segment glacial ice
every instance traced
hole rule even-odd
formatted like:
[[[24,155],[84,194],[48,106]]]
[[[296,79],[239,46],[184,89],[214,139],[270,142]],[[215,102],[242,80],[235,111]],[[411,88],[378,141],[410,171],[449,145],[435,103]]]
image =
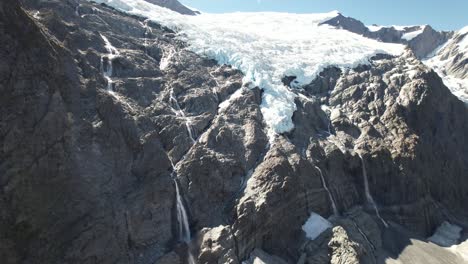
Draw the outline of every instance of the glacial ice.
[[[385,53],[395,55],[400,55],[404,49],[403,45],[378,42],[347,31],[319,24],[338,15],[337,11],[319,14],[298,14],[267,12],[255,13],[202,14],[195,16],[186,16],[141,0],[95,0],[95,2],[104,3],[125,12],[147,18],[174,30],[180,40],[187,42],[191,51],[217,60],[219,64],[228,64],[242,71],[245,75],[244,82],[264,89],[261,111],[268,126],[270,139],[274,139],[275,135],[293,130],[294,126],[291,118],[296,108],[294,101],[298,92],[283,85],[281,79],[285,76],[296,76],[299,85],[309,84],[324,68],[332,65],[338,67],[352,67],[369,63],[369,58],[379,53]]]

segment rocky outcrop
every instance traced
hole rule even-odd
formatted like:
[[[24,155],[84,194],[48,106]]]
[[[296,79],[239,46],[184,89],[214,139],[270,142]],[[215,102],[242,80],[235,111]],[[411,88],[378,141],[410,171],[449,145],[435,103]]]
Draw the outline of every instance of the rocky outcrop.
[[[468,109],[452,95],[435,73],[418,61],[410,51],[401,57],[375,56],[370,65],[349,69],[327,68],[314,81],[297,92],[294,130],[269,141],[260,107],[262,96],[261,87],[244,87],[240,71],[189,52],[172,31],[139,17],[127,15],[106,6],[84,1],[22,1],[24,10],[13,0],[0,1],[0,88],[2,92],[0,130],[0,256],[7,263],[159,263],[234,263],[263,261],[269,263],[373,263],[385,255],[398,256],[411,241],[400,234],[413,234],[420,240],[429,236],[444,220],[464,222],[462,213],[468,194]],[[335,226],[311,241],[301,227],[313,212],[327,218]],[[193,239],[181,239],[182,228],[190,230],[185,236]],[[435,246],[419,247],[425,250],[444,250]],[[182,227],[181,218],[187,219],[188,228]],[[458,260],[449,252],[449,259]]]
[[[329,246],[332,252],[332,255],[330,263],[336,264],[340,263],[347,264],[356,264],[360,263],[358,255],[359,245],[356,243],[350,240],[344,228],[338,226],[333,229],[333,238],[329,241]]]

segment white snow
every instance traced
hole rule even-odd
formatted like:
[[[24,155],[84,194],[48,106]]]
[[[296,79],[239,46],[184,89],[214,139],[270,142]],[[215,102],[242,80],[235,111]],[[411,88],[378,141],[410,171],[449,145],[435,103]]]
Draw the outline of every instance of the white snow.
[[[468,26],[467,26],[458,31],[458,35],[465,35],[462,40],[458,43],[459,49],[463,51],[468,53]]]
[[[403,34],[402,39],[409,41],[410,41],[416,37],[423,33],[426,27],[427,26],[421,26],[419,30],[414,31]]]
[[[306,233],[306,237],[310,239],[310,240],[314,240],[321,234],[328,229],[332,227],[332,225],[329,221],[317,214],[312,212],[310,217],[302,227],[303,231]]]
[[[378,53],[386,53],[400,56],[404,49],[404,45],[384,43],[369,39],[347,31],[319,24],[338,15],[337,11],[320,14],[297,14],[268,12],[258,13],[203,14],[196,16],[185,16],[149,3],[142,0],[95,0],[95,2],[107,4],[123,11],[150,19],[176,31],[179,39],[188,43],[191,51],[217,60],[219,64],[229,64],[242,71],[245,75],[244,82],[250,82],[254,85],[264,89],[261,111],[268,126],[270,139],[274,139],[276,134],[289,131],[294,127],[291,118],[296,108],[294,100],[297,95],[295,91],[283,85],[280,79],[286,75],[297,76],[298,85],[309,84],[326,66],[351,67],[369,63],[368,59]]]
[[[448,249],[451,251],[457,254],[463,258],[464,260],[468,261],[468,240],[467,240],[457,245],[452,246]]]
[[[378,31],[383,28],[384,28],[384,26],[372,25],[368,25],[366,26],[371,32],[375,32]]]
[[[390,25],[386,26],[378,25],[366,25],[366,26],[371,32],[375,32],[381,30],[379,29],[388,28],[393,28],[398,31],[404,31],[407,29],[405,28],[416,27],[413,25],[406,26],[396,25]]]

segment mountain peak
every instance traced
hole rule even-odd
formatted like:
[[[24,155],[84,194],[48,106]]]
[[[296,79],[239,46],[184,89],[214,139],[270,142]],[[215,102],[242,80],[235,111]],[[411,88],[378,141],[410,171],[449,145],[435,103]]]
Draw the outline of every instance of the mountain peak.
[[[201,12],[195,11],[182,4],[177,0],[145,0],[145,1],[150,3],[156,5],[167,8],[174,11],[184,15],[196,15],[200,13]]]

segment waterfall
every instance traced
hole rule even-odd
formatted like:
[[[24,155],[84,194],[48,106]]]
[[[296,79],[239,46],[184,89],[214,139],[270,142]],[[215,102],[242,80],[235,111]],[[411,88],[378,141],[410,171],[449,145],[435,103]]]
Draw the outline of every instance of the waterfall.
[[[339,215],[339,213],[335,202],[332,194],[328,187],[321,169],[319,167],[315,166],[315,168],[319,171],[322,182],[323,187],[327,192],[332,206],[333,212],[334,215],[337,216]]]
[[[354,225],[355,227],[361,235],[366,241],[372,249],[373,251],[374,249],[375,252],[376,248],[373,243],[372,243],[368,237],[359,226],[356,222],[354,218],[352,217],[349,218]]]
[[[160,70],[164,71],[165,70],[166,70],[169,65],[169,64],[171,60],[174,56],[176,52],[175,51],[173,47],[169,48],[169,51],[164,50],[163,55],[160,62]]]
[[[114,91],[113,90],[113,81],[111,77],[113,76],[113,62],[114,58],[118,57],[120,54],[118,51],[110,42],[104,35],[100,34],[100,35],[103,40],[105,44],[105,49],[107,50],[108,54],[107,56],[102,56],[101,59],[101,67],[103,74],[104,77],[107,81],[107,90],[110,92]],[[105,65],[105,58],[107,59],[107,63]]]
[[[180,194],[179,186],[176,179],[174,177],[174,182],[176,190],[176,205],[177,213],[178,225],[179,235],[178,237],[179,241],[186,242],[186,243],[190,242],[191,238],[190,230],[189,226],[188,217],[187,213],[183,204],[182,198]]]
[[[379,218],[384,225],[384,226],[388,228],[388,224],[386,222],[380,215],[379,210],[370,192],[369,187],[368,179],[367,174],[365,163],[365,162],[362,156],[358,153],[359,156],[361,160],[362,166],[362,172],[364,180],[365,193],[367,201],[372,205],[378,218]]]
[[[220,85],[217,79],[213,74],[213,72],[218,71],[221,67],[221,66],[216,69],[217,70],[211,71],[209,71],[209,74],[214,81],[216,85],[217,86],[213,88],[213,92],[216,93],[218,93],[218,89],[220,86]]]
[[[78,3],[75,9],[75,15],[79,17],[80,15],[79,11],[80,5],[79,3]]]
[[[178,241],[186,243],[188,247],[187,251],[188,255],[188,264],[196,264],[195,259],[189,247],[189,244],[191,240],[191,234],[189,224],[189,220],[188,216],[187,211],[184,205],[177,180],[177,175],[176,170],[174,165],[171,160],[173,170],[172,175],[176,191],[176,209],[177,213],[178,231]]]
[[[140,23],[145,30],[144,37],[144,41],[145,53],[147,52],[148,40],[148,36],[151,32],[152,34],[152,29],[148,24],[150,20],[148,19],[147,18],[144,22],[140,22]]]
[[[176,116],[181,117],[185,119],[185,124],[189,137],[193,143],[196,143],[196,140],[194,138],[193,134],[192,125],[189,117],[187,117],[181,108],[174,94],[173,88],[172,90],[171,88],[170,95],[170,101],[173,105],[172,109]]]

